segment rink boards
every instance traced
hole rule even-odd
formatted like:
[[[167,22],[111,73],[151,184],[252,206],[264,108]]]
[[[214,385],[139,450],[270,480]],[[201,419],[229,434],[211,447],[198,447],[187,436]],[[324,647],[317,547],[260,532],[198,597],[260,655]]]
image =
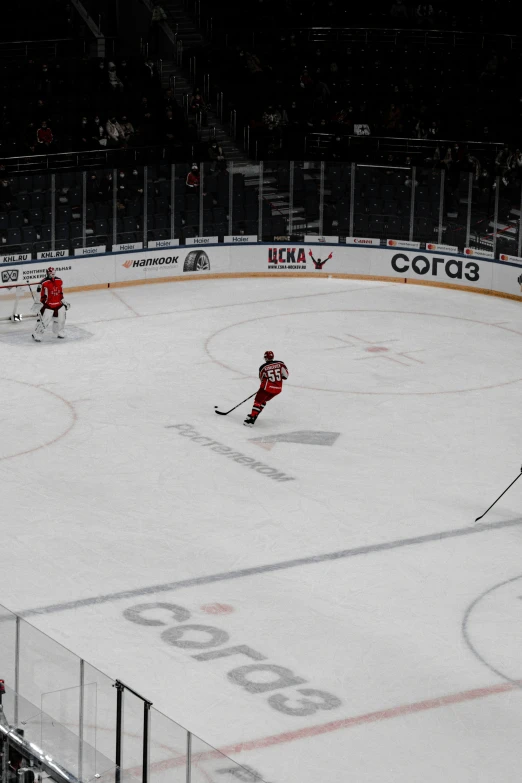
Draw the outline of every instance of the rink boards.
[[[218,244],[198,248],[181,246],[80,257],[60,258],[1,264],[2,284],[40,281],[47,266],[51,263],[63,280],[65,289],[85,290],[91,288],[147,282],[165,282],[175,279],[190,279],[194,277],[265,276],[269,275],[335,277],[384,280],[451,287],[522,300],[522,260],[511,256],[501,256],[501,260],[482,258],[472,249],[466,248],[465,253],[432,252],[416,248],[363,246],[290,242],[286,243]]]

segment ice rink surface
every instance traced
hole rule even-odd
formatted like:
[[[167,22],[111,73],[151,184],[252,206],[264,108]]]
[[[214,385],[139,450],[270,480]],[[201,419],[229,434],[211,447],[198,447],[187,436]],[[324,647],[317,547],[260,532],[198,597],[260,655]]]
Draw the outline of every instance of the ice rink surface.
[[[0,601],[108,674],[132,685],[160,710],[271,783],[313,783],[338,780],[360,783],[513,783],[520,780],[522,713],[522,481],[516,484],[479,525],[473,522],[521,470],[520,411],[522,384],[522,305],[517,302],[454,291],[391,283],[322,279],[224,279],[138,286],[69,295],[68,340],[32,343],[29,322],[0,326],[0,472],[2,551]],[[225,418],[214,415],[215,404],[226,410],[257,389],[257,370],[268,348],[287,363],[291,375],[280,397],[269,403],[253,430],[242,426],[249,402]]]

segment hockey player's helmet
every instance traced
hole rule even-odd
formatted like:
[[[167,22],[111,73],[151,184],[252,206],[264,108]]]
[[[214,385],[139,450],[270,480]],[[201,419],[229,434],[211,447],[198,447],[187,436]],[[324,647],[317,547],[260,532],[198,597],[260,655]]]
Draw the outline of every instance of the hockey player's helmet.
[[[264,353],[264,357],[265,361],[271,361],[274,359],[274,355],[273,351],[267,351]]]
[[[49,277],[55,275],[55,269],[54,267],[50,267],[48,268],[47,268],[46,272]]]

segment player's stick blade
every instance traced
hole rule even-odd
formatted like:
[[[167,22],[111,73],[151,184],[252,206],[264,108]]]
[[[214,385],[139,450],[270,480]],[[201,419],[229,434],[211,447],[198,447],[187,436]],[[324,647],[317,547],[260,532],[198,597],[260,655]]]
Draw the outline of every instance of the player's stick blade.
[[[226,412],[220,411],[216,409],[215,412],[216,414],[221,415],[227,415],[228,412]]]

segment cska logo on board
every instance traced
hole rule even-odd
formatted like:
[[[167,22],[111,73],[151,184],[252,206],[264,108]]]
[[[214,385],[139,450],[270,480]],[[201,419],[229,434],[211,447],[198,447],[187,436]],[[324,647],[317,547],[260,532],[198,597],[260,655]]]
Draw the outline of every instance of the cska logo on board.
[[[268,248],[268,268],[282,270],[306,270],[306,253],[303,247],[297,248],[283,247]]]
[[[276,247],[268,249],[268,268],[272,270],[292,270],[305,271],[307,267],[307,256],[305,247]],[[312,263],[314,269],[318,270],[322,269],[326,262],[332,258],[332,253],[326,258],[322,259],[314,256],[312,249],[308,249],[308,255],[309,259]]]

